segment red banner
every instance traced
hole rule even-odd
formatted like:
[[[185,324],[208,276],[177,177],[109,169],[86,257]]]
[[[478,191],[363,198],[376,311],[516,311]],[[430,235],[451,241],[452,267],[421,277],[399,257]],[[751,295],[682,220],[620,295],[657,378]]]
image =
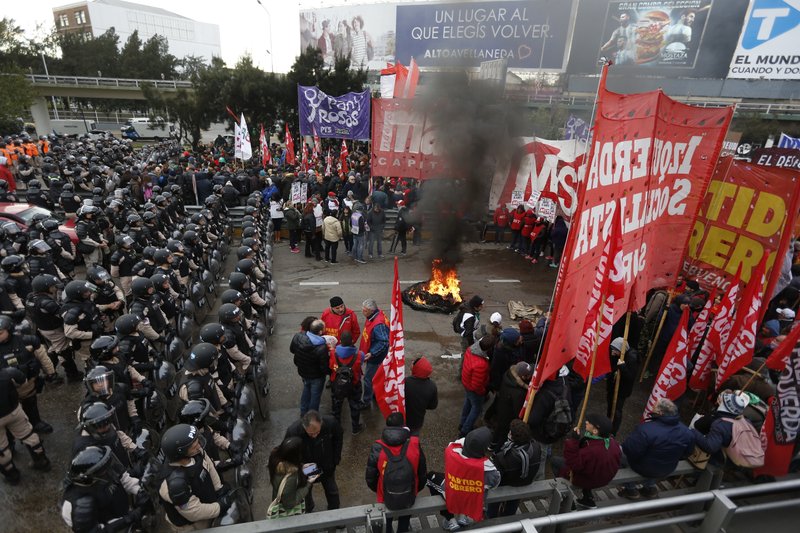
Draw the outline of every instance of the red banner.
[[[646,419],[653,410],[658,400],[664,398],[674,401],[684,394],[687,386],[688,348],[688,319],[690,311],[687,307],[683,312],[680,322],[663,357],[661,366],[643,414],[642,420]]]
[[[413,99],[372,99],[372,155],[371,168],[373,176],[391,176],[424,179],[441,177],[445,160],[436,151],[436,133],[434,125],[420,110],[414,108]]]
[[[385,419],[393,412],[399,412],[405,414],[405,358],[402,301],[398,272],[398,259],[395,255],[394,270],[394,278],[392,294],[390,326],[389,349],[388,353],[374,375],[373,382],[373,389],[376,401]]]
[[[550,377],[576,354],[579,339],[574,328],[583,322],[603,244],[608,237],[618,205],[622,213],[623,254],[620,274],[630,286],[636,279],[635,292],[626,296],[641,304],[649,287],[674,287],[695,216],[704,197],[732,114],[733,108],[697,108],[674,101],[659,91],[630,95],[612,93],[605,89],[606,67],[601,78],[592,147],[585,179],[580,182],[577,206],[558,275],[555,305],[546,346],[536,374],[536,387]],[[628,300],[624,298],[614,312],[614,321],[618,320],[628,307]]]
[[[748,282],[752,272],[764,253],[769,253],[767,268],[768,285],[766,293],[770,298],[780,275],[780,268],[772,268],[776,257],[782,258],[789,244],[800,205],[800,189],[797,185],[797,170],[762,166],[725,157],[719,162],[694,225],[683,267],[684,276],[695,279],[705,288],[727,288],[738,267],[742,266],[741,281]]]

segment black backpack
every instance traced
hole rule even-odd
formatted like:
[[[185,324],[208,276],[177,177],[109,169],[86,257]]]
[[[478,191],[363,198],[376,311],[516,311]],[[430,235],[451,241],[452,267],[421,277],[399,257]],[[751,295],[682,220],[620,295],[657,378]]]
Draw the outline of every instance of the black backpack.
[[[567,398],[568,393],[567,386],[562,386],[562,395],[559,397],[549,390],[545,391],[556,399],[553,409],[544,422],[544,436],[549,440],[554,442],[565,436],[574,426],[573,416],[570,404]]]
[[[343,399],[349,397],[353,391],[353,365],[357,357],[353,355],[353,359],[349,365],[339,365],[336,370],[336,374],[333,382],[331,386],[333,395],[336,399]]]
[[[464,319],[464,315],[467,309],[463,306],[461,306],[453,319],[452,324],[454,332],[461,335],[464,331],[462,324]]]
[[[413,467],[407,458],[406,453],[410,441],[410,437],[403,445],[397,457],[383,444],[379,443],[387,456],[388,461],[383,473],[383,498],[385,507],[390,510],[398,510],[407,509],[413,506],[416,497],[415,484],[415,475]]]

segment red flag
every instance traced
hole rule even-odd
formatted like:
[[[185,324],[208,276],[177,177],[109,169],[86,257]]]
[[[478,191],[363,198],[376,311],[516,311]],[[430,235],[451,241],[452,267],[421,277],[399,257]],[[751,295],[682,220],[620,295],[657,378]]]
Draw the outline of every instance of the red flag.
[[[614,322],[614,312],[615,302],[623,299],[625,295],[623,272],[623,257],[621,227],[621,214],[614,215],[609,237],[606,241],[600,262],[595,272],[595,278],[583,327],[583,334],[580,340],[573,368],[585,381],[589,378],[592,354],[597,343],[595,367],[593,375],[601,376],[610,372],[609,349],[610,337]],[[618,205],[616,211],[619,212]]]
[[[766,265],[769,254],[764,252],[761,260],[751,276],[743,293],[734,321],[725,354],[717,373],[716,386],[717,390],[726,380],[752,361],[758,327],[760,321],[764,289],[766,282]]]
[[[786,367],[790,355],[800,340],[800,322],[795,322],[791,331],[779,345],[774,349],[765,362],[766,366],[770,369],[782,372]]]
[[[326,167],[325,174],[326,176],[330,176],[332,175],[333,167],[333,157],[332,157],[330,149],[329,148],[326,158]]]
[[[285,165],[295,165],[296,161],[294,147],[294,143],[287,124],[286,123],[285,130],[285,136],[286,152]]]
[[[727,346],[727,341],[733,321],[732,316],[734,307],[737,303],[741,276],[741,263],[737,273],[719,307],[718,311],[714,317],[695,364],[694,370],[690,379],[690,389],[697,391],[707,390],[711,382],[711,362],[717,360],[717,354],[724,353],[723,348]]]
[[[413,57],[407,69],[397,62],[396,69],[396,74],[393,98],[405,98],[409,99],[414,97],[419,77],[419,69]]]
[[[235,123],[239,124],[240,123],[240,119],[239,118],[230,107],[226,105],[226,110],[233,119]]]
[[[757,476],[766,475],[778,477],[784,476],[788,473],[791,460],[794,454],[794,442],[788,443],[780,443],[775,440],[775,412],[779,409],[778,398],[772,396],[768,402],[768,406],[766,419],[762,427],[760,436],[765,453],[765,463],[763,467],[754,469],[752,475]]]
[[[688,361],[688,321],[690,311],[688,307],[684,310],[677,328],[664,355],[658,375],[645,409],[642,419],[646,419],[647,415],[651,413],[659,399],[664,398],[674,401],[684,394],[687,384],[686,376]]]
[[[262,159],[262,167],[266,167],[271,161],[271,154],[269,149],[269,145],[267,139],[263,125],[261,125],[259,141],[261,151]]]
[[[309,167],[309,156],[307,146],[303,140],[301,154],[301,170],[308,172]]]
[[[343,138],[340,154],[341,174],[348,174],[349,171],[347,163],[347,158],[349,154],[347,146],[345,141]]]
[[[387,355],[377,370],[373,380],[373,389],[376,401],[385,419],[393,412],[399,412],[405,414],[405,394],[404,389],[405,369],[403,315],[402,300],[398,272],[398,258],[395,256],[390,323],[389,350]]]
[[[315,126],[312,128],[313,132],[313,156],[316,160],[320,157],[322,150],[320,137],[318,135]]]
[[[698,315],[692,328],[689,334],[689,350],[690,358],[694,354],[699,347],[701,341],[706,330],[709,325],[710,313],[716,299],[717,292],[716,287],[708,298],[702,310]]]

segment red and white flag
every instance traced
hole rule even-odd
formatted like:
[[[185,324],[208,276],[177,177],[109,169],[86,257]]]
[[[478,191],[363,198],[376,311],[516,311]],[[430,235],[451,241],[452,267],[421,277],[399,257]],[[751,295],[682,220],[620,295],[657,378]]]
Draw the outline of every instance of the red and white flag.
[[[330,149],[329,148],[326,158],[326,164],[325,175],[327,176],[331,176],[333,171],[333,157],[332,157]]]
[[[727,345],[727,341],[733,321],[732,316],[734,307],[737,303],[740,288],[741,270],[741,264],[736,275],[720,304],[719,309],[712,321],[711,325],[696,361],[689,385],[692,390],[699,391],[707,390],[712,381],[712,362],[717,361],[718,355]]]
[[[762,446],[765,454],[764,459],[764,466],[752,470],[755,477],[764,475],[777,477],[781,477],[788,474],[791,462],[794,452],[795,442],[783,443],[779,442],[776,438],[776,432],[781,433],[778,427],[776,429],[776,413],[780,413],[781,409],[779,402],[779,398],[772,396],[767,402],[767,415],[760,434]]]
[[[717,292],[716,287],[708,298],[703,308],[697,317],[694,324],[689,333],[689,352],[691,358],[699,347],[699,346],[709,324],[711,309],[713,306],[716,299]]]
[[[316,160],[321,156],[322,150],[321,141],[316,130],[315,126],[312,127],[313,133],[313,156]]]
[[[262,167],[266,167],[271,161],[271,154],[269,149],[269,145],[268,141],[263,125],[261,125],[260,132],[259,141],[262,159]]]
[[[302,144],[301,157],[301,170],[308,172],[310,166],[309,161],[309,155],[307,145],[304,141]]]
[[[405,359],[402,300],[398,272],[398,258],[395,256],[394,269],[394,277],[392,293],[390,320],[389,352],[377,370],[373,380],[373,389],[376,401],[385,419],[393,412],[399,412],[405,414]]]
[[[791,331],[785,338],[769,355],[765,363],[766,367],[775,371],[782,372],[786,367],[788,363],[790,355],[800,340],[800,322],[795,322]]]
[[[688,323],[690,310],[688,305],[684,310],[677,328],[664,355],[660,369],[644,411],[642,420],[646,419],[653,410],[658,400],[664,398],[674,401],[685,393],[687,386],[688,344]]]
[[[349,171],[347,163],[347,158],[349,155],[348,149],[345,141],[343,138],[340,154],[340,166],[341,164],[340,170],[342,174],[346,175]]]
[[[762,313],[762,306],[766,281],[766,264],[769,253],[764,253],[758,265],[753,271],[742,296],[732,328],[725,354],[719,366],[715,384],[718,391],[724,382],[752,361],[758,327]]]
[[[286,150],[285,165],[295,165],[296,163],[295,151],[294,146],[294,142],[288,127],[288,124],[286,124],[285,129],[285,138]]]
[[[609,237],[606,241],[600,262],[595,272],[595,278],[583,327],[583,333],[579,342],[573,368],[586,381],[590,376],[601,376],[610,372],[609,347],[611,334],[614,323],[614,304],[625,297],[623,251],[621,228],[621,213],[614,217]],[[590,372],[592,356],[595,351],[595,342],[597,345],[594,372]],[[620,209],[616,208],[615,213],[620,213]]]
[[[402,69],[402,71],[398,70],[395,80],[395,84],[393,94],[393,98],[402,98],[409,99],[414,98],[419,78],[419,69],[413,57],[407,69],[398,64]]]

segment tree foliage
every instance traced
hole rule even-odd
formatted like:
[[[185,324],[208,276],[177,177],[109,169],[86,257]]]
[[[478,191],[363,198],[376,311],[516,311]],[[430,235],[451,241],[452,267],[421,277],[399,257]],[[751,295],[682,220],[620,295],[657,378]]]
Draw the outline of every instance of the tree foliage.
[[[15,24],[12,19],[5,18],[0,21],[0,71],[7,75],[0,76],[0,133],[5,134],[18,132],[20,128],[18,117],[25,115],[32,101],[30,84],[23,76],[22,65],[27,64],[27,59],[33,54],[30,41],[25,39],[23,30]]]

